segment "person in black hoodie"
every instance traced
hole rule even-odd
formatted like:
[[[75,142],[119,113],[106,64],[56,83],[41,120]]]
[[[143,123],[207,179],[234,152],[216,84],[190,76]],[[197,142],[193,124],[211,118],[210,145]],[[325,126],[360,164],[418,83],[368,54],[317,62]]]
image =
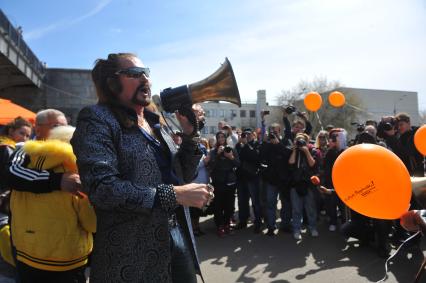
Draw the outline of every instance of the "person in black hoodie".
[[[330,193],[325,195],[325,201],[327,210],[327,214],[329,218],[329,231],[336,231],[337,227],[337,207],[340,211],[341,215],[345,215],[345,206],[341,200],[338,197],[334,190],[334,187],[332,181],[332,169],[337,158],[347,147],[346,140],[347,133],[344,129],[340,128],[335,128],[329,131],[329,147],[324,159],[324,186],[330,189]]]
[[[318,233],[316,225],[317,211],[314,199],[313,187],[310,179],[313,175],[317,174],[318,156],[315,149],[309,145],[310,137],[304,133],[297,133],[295,139],[293,148],[289,160],[289,164],[291,165],[292,179],[292,187],[290,192],[292,207],[292,226],[294,239],[301,240],[301,227],[303,214],[303,210],[305,210],[309,229],[312,237],[317,237]]]

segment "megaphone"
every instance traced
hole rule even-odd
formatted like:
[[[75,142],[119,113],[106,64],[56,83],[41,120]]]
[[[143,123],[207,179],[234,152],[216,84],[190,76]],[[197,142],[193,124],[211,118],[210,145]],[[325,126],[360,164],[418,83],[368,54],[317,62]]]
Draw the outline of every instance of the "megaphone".
[[[160,110],[170,113],[187,108],[191,108],[192,104],[208,101],[224,101],[236,104],[241,108],[241,101],[233,70],[228,58],[225,58],[225,61],[218,70],[208,77],[198,82],[173,88],[167,88],[160,92],[160,97],[153,97],[154,102]]]
[[[426,209],[426,177],[411,177],[412,191],[416,199],[422,207],[424,209]]]

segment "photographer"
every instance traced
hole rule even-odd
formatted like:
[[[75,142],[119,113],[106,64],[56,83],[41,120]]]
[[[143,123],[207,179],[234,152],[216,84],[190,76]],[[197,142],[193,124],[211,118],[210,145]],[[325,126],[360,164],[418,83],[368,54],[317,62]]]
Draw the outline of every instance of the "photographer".
[[[262,177],[264,184],[264,188],[266,192],[266,202],[267,226],[268,228],[267,235],[271,236],[275,236],[276,222],[277,196],[280,196],[282,206],[280,214],[281,218],[281,223],[280,230],[288,232],[292,229],[290,228],[291,216],[291,205],[288,185],[289,179],[288,161],[291,151],[288,146],[280,137],[281,128],[279,124],[275,123],[271,125],[271,126],[265,142],[261,146],[260,157],[261,163]]]
[[[238,142],[238,134],[234,132],[231,126],[229,125],[224,121],[219,121],[218,124],[218,131],[223,131],[226,135],[227,144],[231,146],[231,147],[235,147],[235,146]]]
[[[219,237],[223,237],[225,234],[230,232],[230,221],[232,216],[235,199],[235,193],[237,180],[236,169],[240,164],[239,158],[236,150],[226,144],[226,135],[223,131],[219,131],[216,135],[216,147],[210,151],[210,159],[208,165],[210,172],[213,186],[215,187],[215,195],[214,220],[217,227],[217,233]]]
[[[241,164],[238,173],[238,196],[239,218],[239,224],[237,225],[237,229],[241,229],[247,227],[247,221],[250,215],[249,199],[251,198],[255,218],[254,225],[254,232],[259,234],[261,227],[261,218],[260,195],[259,165],[260,151],[259,145],[255,138],[252,129],[244,129],[243,133],[241,134],[240,143],[237,144],[236,149],[239,155]]]
[[[297,133],[304,133],[308,135],[310,135],[312,131],[312,126],[308,119],[307,120],[306,113],[304,112],[300,112],[295,110],[297,109],[293,106],[288,106],[284,109],[283,113],[284,133],[284,140],[287,142],[292,143]],[[293,113],[295,113],[298,118],[294,120],[292,125],[290,127],[290,122],[288,118],[288,116]]]
[[[415,176],[419,177],[424,176],[423,157],[417,150],[414,143],[414,137],[417,127],[412,127],[410,121],[409,115],[405,113],[400,113],[393,117],[383,117],[379,125],[379,134],[383,136],[388,147],[403,161],[411,176]]]
[[[294,141],[294,145],[289,160],[292,171],[292,187],[290,192],[292,207],[292,221],[293,235],[294,239],[299,240],[302,238],[300,233],[304,208],[307,216],[309,229],[312,237],[317,237],[318,233],[316,225],[317,212],[312,185],[310,177],[317,173],[317,156],[315,148],[309,148],[309,141],[310,137],[306,134],[302,133],[297,133]]]

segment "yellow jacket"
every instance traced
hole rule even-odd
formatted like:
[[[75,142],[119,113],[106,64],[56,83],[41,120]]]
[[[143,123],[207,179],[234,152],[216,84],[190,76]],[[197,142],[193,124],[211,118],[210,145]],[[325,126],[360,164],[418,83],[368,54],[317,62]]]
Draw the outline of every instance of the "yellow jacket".
[[[88,256],[92,252],[93,242],[92,233],[96,232],[96,218],[94,210],[90,204],[87,197],[78,197],[69,193],[58,191],[49,193],[37,194],[13,190],[11,195],[12,235],[12,241],[17,251],[17,260],[38,269],[53,271],[65,271],[77,268],[86,264]],[[27,141],[23,148],[31,161],[28,167],[34,169],[53,170],[57,172],[77,172],[76,159],[70,144],[56,140],[49,140],[45,141]]]

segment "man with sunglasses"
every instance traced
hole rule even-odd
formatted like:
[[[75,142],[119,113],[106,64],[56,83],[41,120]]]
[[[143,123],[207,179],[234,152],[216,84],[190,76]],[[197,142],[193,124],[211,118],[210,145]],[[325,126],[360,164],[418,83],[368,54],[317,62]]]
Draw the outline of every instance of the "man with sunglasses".
[[[202,155],[197,144],[193,126],[186,117],[176,113],[182,128],[182,142],[178,150],[161,123],[158,114],[148,111],[151,100],[151,82],[149,71],[137,56],[127,53],[109,54],[107,59],[98,59],[92,71],[92,76],[99,100],[98,104],[84,108],[79,114],[77,128],[71,141],[76,156],[82,183],[97,214],[97,230],[91,264],[91,282],[196,282],[196,273],[200,273],[190,222],[188,206],[200,208],[207,203],[214,193],[206,184],[187,183],[194,179],[197,166]],[[201,108],[193,107],[194,115],[201,120],[204,113]]]

